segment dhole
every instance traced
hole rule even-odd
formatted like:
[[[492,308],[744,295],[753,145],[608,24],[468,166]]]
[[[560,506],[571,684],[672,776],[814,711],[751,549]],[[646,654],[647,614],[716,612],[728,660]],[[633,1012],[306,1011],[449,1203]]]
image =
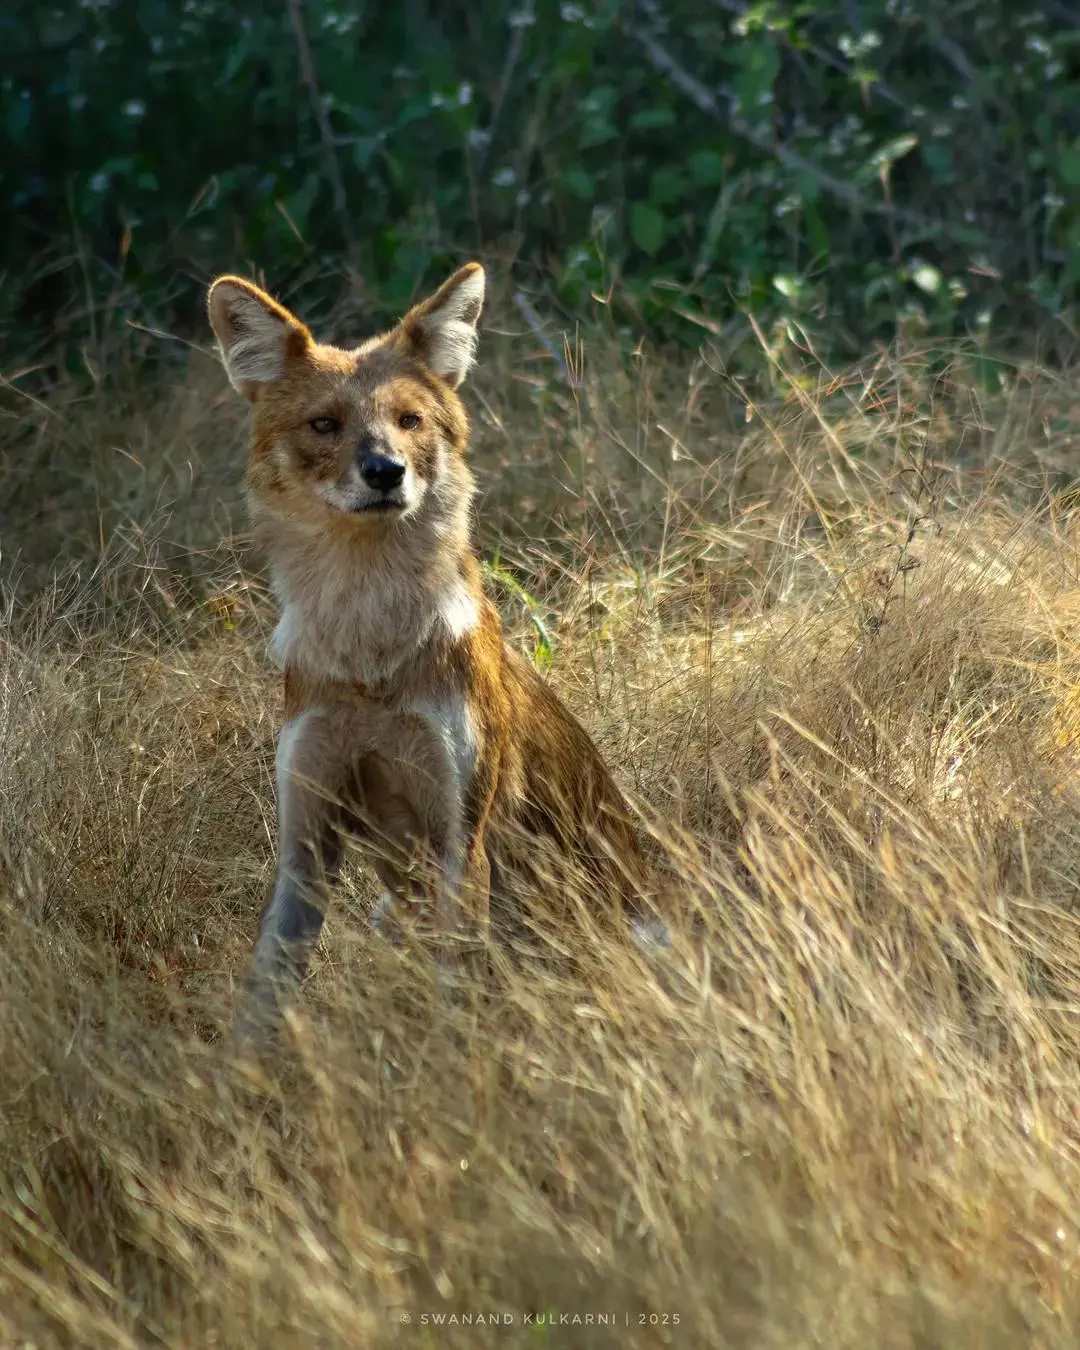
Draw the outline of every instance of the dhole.
[[[273,644],[284,672],[285,718],[276,754],[279,841],[276,885],[260,920],[248,1017],[272,1011],[281,982],[298,979],[322,924],[327,884],[338,872],[343,832],[366,844],[385,891],[383,902],[416,897],[416,863],[426,863],[444,955],[455,938],[483,936],[493,875],[502,883],[528,852],[521,840],[546,838],[557,854],[583,869],[600,897],[614,886],[635,911],[645,872],[625,801],[590,738],[529,663],[507,646],[469,537],[475,483],[466,461],[469,425],[458,390],[474,362],[486,280],[481,266],[471,262],[386,333],[349,350],[316,342],[305,325],[258,287],[235,276],[222,276],[209,288],[208,313],[232,385],[254,405],[247,489],[255,536],[264,551],[281,613]]]

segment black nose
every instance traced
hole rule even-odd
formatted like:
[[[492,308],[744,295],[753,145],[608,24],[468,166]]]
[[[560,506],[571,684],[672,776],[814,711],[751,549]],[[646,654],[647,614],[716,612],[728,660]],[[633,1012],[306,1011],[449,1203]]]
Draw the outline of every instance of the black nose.
[[[396,488],[403,480],[407,466],[403,461],[375,452],[368,451],[360,454],[359,465],[361,477],[373,489],[386,492]]]

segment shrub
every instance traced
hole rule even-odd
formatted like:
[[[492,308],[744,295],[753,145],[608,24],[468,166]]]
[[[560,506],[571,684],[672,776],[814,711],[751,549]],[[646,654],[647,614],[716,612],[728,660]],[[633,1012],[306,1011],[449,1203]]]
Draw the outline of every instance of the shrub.
[[[193,304],[204,275],[223,266],[267,268],[274,286],[347,258],[363,282],[357,297],[395,310],[460,252],[484,248],[520,265],[523,283],[543,278],[576,315],[614,301],[614,320],[693,342],[749,309],[782,341],[825,340],[830,349],[859,350],[903,324],[1001,334],[1020,325],[1064,333],[1080,279],[1080,28],[1069,4],[910,0],[783,4],[776,0],[506,1],[492,6],[419,0],[388,6],[357,0],[291,0],[282,8],[207,0],[68,0],[48,7],[10,7],[0,18],[0,108],[6,143],[2,177],[10,228],[3,322],[65,315],[77,327],[105,297],[137,299],[154,323]]]

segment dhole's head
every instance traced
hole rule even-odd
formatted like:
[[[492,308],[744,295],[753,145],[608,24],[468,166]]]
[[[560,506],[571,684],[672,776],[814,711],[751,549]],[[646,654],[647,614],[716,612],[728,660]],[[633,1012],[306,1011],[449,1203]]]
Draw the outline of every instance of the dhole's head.
[[[437,519],[468,495],[469,478],[462,459],[469,427],[457,391],[474,361],[485,282],[483,267],[473,262],[458,270],[435,294],[413,308],[395,328],[350,350],[317,343],[305,325],[258,287],[240,278],[225,275],[214,282],[208,294],[209,317],[231,382],[253,405],[252,445],[247,487],[261,514],[319,525],[333,519],[361,530],[381,529],[428,513]]]

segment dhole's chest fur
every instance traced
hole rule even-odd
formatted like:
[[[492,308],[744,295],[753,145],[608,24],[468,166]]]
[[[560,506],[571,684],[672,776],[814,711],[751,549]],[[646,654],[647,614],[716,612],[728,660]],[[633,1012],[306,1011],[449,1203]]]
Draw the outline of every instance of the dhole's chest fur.
[[[296,666],[310,676],[383,687],[437,638],[458,639],[474,627],[478,619],[477,602],[461,572],[458,559],[413,546],[408,536],[388,541],[381,549],[367,549],[329,532],[322,538],[310,531],[282,531],[274,538],[272,529],[266,528],[272,588],[280,607],[280,617],[270,646],[280,669]]]

